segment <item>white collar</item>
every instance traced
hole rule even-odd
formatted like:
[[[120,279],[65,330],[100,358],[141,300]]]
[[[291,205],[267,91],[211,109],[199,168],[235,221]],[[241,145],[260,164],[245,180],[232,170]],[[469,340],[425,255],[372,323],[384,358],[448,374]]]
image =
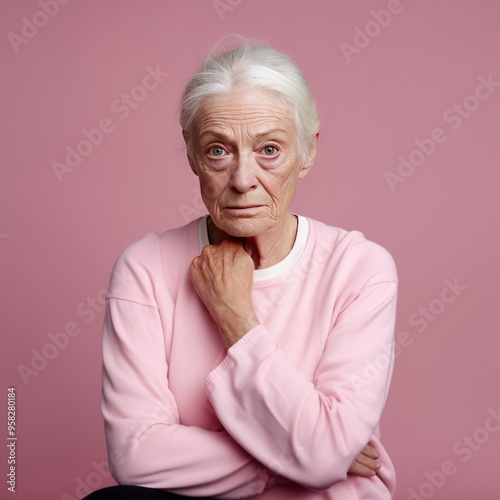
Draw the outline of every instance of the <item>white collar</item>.
[[[254,270],[254,282],[266,280],[280,276],[293,267],[296,262],[302,253],[306,244],[309,232],[309,223],[307,218],[297,214],[298,224],[296,238],[293,247],[287,256],[279,262],[267,268]],[[207,222],[208,214],[199,219],[198,226],[198,235],[200,247],[200,253],[204,246],[210,245],[208,235]]]

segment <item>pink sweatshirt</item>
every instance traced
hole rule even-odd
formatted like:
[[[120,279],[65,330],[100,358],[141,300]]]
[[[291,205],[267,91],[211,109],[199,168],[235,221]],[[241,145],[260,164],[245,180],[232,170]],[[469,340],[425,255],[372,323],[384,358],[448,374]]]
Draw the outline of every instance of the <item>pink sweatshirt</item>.
[[[187,496],[212,496],[220,498],[299,499],[391,499],[395,488],[395,470],[379,439],[378,425],[387,395],[393,366],[393,339],[398,281],[393,259],[384,248],[365,239],[359,231],[348,232],[299,215],[298,233],[292,251],[283,261],[271,267],[254,271],[253,305],[261,323],[226,351],[214,322],[189,281],[188,269],[192,260],[208,242],[205,216],[178,229],[147,235],[127,248],[116,261],[109,289],[103,336],[103,378],[102,405],[111,471],[118,483],[167,489]],[[380,452],[381,471],[370,479],[346,474],[353,460],[368,442]]]

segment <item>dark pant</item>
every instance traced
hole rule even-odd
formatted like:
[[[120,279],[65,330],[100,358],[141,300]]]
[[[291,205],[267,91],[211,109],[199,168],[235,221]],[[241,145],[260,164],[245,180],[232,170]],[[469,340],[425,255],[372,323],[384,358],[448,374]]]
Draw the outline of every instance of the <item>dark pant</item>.
[[[119,485],[121,486],[112,486],[98,490],[86,496],[83,500],[172,500],[176,499],[180,500],[193,497],[187,497],[168,492],[164,490],[133,486]],[[214,500],[207,497],[195,497],[199,500]]]

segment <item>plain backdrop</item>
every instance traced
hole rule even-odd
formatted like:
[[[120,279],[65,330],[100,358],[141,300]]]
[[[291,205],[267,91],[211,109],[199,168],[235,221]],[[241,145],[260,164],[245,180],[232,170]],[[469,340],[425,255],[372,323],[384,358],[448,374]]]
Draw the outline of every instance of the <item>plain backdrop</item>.
[[[500,443],[499,284],[500,2],[493,0],[379,0],[373,1],[289,0],[79,0],[2,1],[0,20],[2,73],[0,223],[1,308],[2,434],[7,437],[7,387],[17,387],[16,499],[79,499],[92,489],[114,484],[105,467],[106,453],[100,408],[102,299],[115,258],[123,248],[146,233],[180,226],[204,213],[195,178],[186,162],[178,119],[178,103],[186,81],[221,37],[231,33],[260,38],[293,57],[307,75],[321,115],[319,153],[310,174],[300,184],[293,211],[347,229],[357,229],[389,250],[397,262],[400,284],[397,326],[398,352],[391,390],[382,421],[382,440],[395,464],[398,476],[397,499],[489,500],[499,498],[498,448]],[[0,455],[2,477],[1,498],[10,498],[6,482],[8,447]]]

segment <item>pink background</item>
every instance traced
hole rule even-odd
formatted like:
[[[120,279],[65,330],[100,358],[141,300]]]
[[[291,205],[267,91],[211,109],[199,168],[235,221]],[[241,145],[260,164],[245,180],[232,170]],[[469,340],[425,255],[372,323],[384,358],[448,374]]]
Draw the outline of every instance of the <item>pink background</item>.
[[[397,262],[401,286],[396,330],[402,342],[382,426],[382,438],[399,472],[397,498],[494,499],[500,494],[499,454],[500,422],[498,299],[499,265],[498,196],[500,86],[480,87],[480,78],[500,82],[500,2],[492,0],[410,1],[253,0],[187,1],[175,0],[79,1],[2,1],[0,24],[2,36],[2,141],[4,150],[0,194],[0,255],[2,298],[2,389],[6,413],[8,386],[17,387],[17,498],[75,499],[93,489],[114,483],[98,465],[106,459],[102,421],[99,408],[102,295],[117,253],[144,233],[179,226],[203,213],[195,181],[185,159],[178,120],[178,104],[184,83],[219,39],[230,32],[264,39],[295,58],[310,80],[321,116],[320,146],[315,166],[300,186],[293,210],[336,226],[360,230],[390,250]],[[79,165],[57,177],[52,163],[65,163],[68,145],[73,148],[104,119],[111,130],[91,149]],[[166,73],[152,90],[134,89],[134,110],[121,104],[121,95],[140,85],[149,67]],[[398,173],[399,154],[421,165],[403,167],[392,190],[385,176]],[[418,153],[417,141],[430,137],[434,130],[439,141],[423,141],[428,154]],[[59,335],[60,349],[50,339],[67,327],[78,336]],[[21,364],[35,371],[21,378]],[[0,457],[5,480],[7,450]],[[396,14],[375,14],[390,7]]]

